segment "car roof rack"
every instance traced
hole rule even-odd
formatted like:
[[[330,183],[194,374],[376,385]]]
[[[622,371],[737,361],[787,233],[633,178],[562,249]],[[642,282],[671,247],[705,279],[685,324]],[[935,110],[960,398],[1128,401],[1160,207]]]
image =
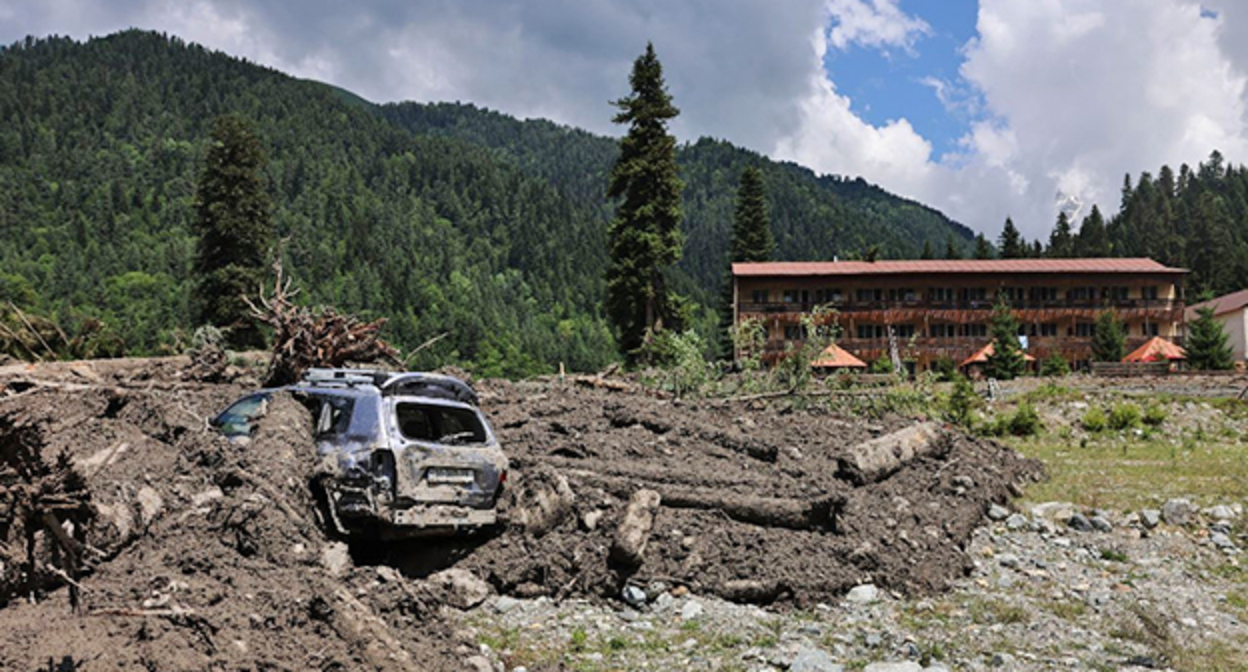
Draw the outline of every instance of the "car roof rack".
[[[325,385],[372,385],[380,387],[391,374],[376,370],[360,369],[310,368],[301,376],[301,382]]]

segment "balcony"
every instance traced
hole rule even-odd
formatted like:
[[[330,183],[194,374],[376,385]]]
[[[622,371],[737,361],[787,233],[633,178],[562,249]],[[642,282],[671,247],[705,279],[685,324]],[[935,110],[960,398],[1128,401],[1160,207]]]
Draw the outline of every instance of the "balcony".
[[[819,304],[811,302],[741,302],[738,309],[742,314],[799,313],[808,313],[820,306],[827,306],[844,314],[895,309],[950,310],[991,310],[995,305],[995,299],[960,301],[846,301],[830,304]],[[1060,299],[1048,301],[1025,301],[1010,304],[1013,310],[1082,308],[1089,309],[1113,308],[1122,310],[1141,309],[1173,310],[1182,308],[1182,302],[1165,299],[1126,299],[1122,300],[1096,299]]]
[[[947,356],[957,359],[965,358],[989,342],[991,337],[920,337],[911,339],[896,338],[897,346],[903,357],[912,354],[925,358]],[[1028,337],[1028,354],[1041,357],[1055,351],[1062,352],[1090,353],[1092,337],[1052,336],[1048,337]],[[888,338],[843,338],[835,340],[838,346],[860,357],[865,353],[869,357],[888,352],[890,345]],[[791,342],[784,340],[769,340],[765,345],[765,352],[774,355],[784,352]],[[1130,352],[1147,342],[1152,336],[1131,336],[1126,338],[1124,352]],[[1182,339],[1171,339],[1177,344],[1182,345]]]

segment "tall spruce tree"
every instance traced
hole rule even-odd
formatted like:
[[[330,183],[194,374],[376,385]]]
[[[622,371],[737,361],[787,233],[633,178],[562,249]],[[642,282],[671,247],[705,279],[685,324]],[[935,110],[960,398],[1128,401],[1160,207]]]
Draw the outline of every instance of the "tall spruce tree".
[[[960,248],[956,243],[953,234],[949,233],[946,238],[945,254],[943,258],[953,260],[962,259],[962,253]]]
[[[1225,370],[1233,367],[1233,354],[1228,342],[1228,337],[1221,323],[1217,322],[1212,305],[1197,309],[1198,319],[1189,324],[1186,346],[1189,367],[1199,370]]]
[[[927,260],[934,259],[935,254],[932,246],[930,240],[925,240],[922,250],[920,254],[920,259]]]
[[[1125,354],[1125,337],[1122,323],[1114,310],[1106,310],[1100,314],[1094,326],[1091,346],[1093,360],[1104,362],[1120,362]]]
[[[613,119],[616,124],[629,124],[629,130],[620,142],[620,154],[612,170],[607,195],[621,200],[608,230],[609,261],[606,311],[618,334],[618,346],[630,361],[636,361],[647,335],[663,328],[678,328],[677,299],[668,289],[663,272],[682,257],[683,238],[680,228],[682,182],[679,177],[675,154],[676,141],[667,131],[667,122],[680,114],[666,89],[661,66],[652,44],[648,43],[644,54],[636,59],[630,78],[632,94],[613,103],[621,110]]]
[[[741,175],[737,192],[735,212],[726,281],[721,302],[721,321],[724,351],[732,355],[731,329],[734,323],[733,308],[733,277],[731,265],[737,262],[763,262],[771,260],[774,253],[775,245],[769,217],[762,171],[756,167],[750,166],[744,169]]]
[[[1023,374],[1027,365],[1018,340],[1018,323],[1012,313],[1009,303],[1003,299],[999,299],[994,307],[990,325],[990,334],[994,351],[988,356],[985,371],[988,376],[1001,380],[1010,380]]]
[[[249,123],[237,116],[228,115],[215,118],[211,126],[211,141],[197,186],[195,198],[195,228],[199,235],[194,266],[198,279],[195,296],[199,323],[227,328],[227,341],[234,348],[263,347],[263,335],[242,299],[242,295],[256,293],[263,278],[274,235],[271,219],[271,202],[263,172],[267,157],[259,139]]]
[[[1048,252],[1048,256],[1052,258],[1071,258],[1075,256],[1075,243],[1068,215],[1063,211],[1059,213],[1057,221],[1050,237]]]
[[[1082,223],[1075,242],[1075,250],[1078,257],[1092,258],[1097,257],[1110,257],[1110,247],[1108,235],[1103,217],[1097,206],[1093,205],[1092,210]]]
[[[975,248],[973,258],[977,260],[986,260],[992,258],[992,251],[983,233],[977,235],[975,242]]]
[[[998,244],[1001,259],[1012,259],[1023,258],[1027,256],[1027,249],[1019,231],[1011,220],[1013,219],[1007,216]]]

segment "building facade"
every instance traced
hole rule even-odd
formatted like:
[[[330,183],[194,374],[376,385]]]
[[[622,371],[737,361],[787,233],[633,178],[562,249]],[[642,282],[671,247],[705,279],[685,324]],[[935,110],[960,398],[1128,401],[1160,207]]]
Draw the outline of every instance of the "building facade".
[[[831,310],[821,318],[837,326],[837,344],[866,362],[888,356],[894,343],[902,360],[920,371],[928,368],[942,356],[961,362],[988,343],[992,310],[999,298],[1007,301],[1020,325],[1020,340],[1028,353],[1040,360],[1056,352],[1077,368],[1090,360],[1092,328],[1102,312],[1113,309],[1125,325],[1128,352],[1155,335],[1176,341],[1182,334],[1184,269],[1170,268],[1149,259],[1086,259],[937,260],[735,263],[732,267],[734,324],[756,319],[766,331],[765,359],[779,358],[791,344],[804,340],[803,317],[821,306]]]

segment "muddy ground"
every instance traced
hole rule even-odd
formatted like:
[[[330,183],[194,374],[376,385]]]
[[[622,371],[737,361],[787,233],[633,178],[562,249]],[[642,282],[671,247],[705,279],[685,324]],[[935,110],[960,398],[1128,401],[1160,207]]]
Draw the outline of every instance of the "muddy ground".
[[[638,388],[605,389],[568,382],[478,384],[483,406],[513,464],[504,505],[510,525],[494,534],[354,547],[350,558],[319,528],[306,481],[312,467],[306,414],[296,403],[275,403],[250,446],[233,447],[207,429],[207,418],[255,385],[244,375],[211,385],[190,379],[186,359],[0,367],[0,457],[7,459],[33,445],[50,472],[70,463],[85,482],[94,518],[71,531],[84,541],[81,565],[70,577],[48,531],[35,533],[37,565],[29,567],[20,523],[0,527],[0,669],[34,670],[171,669],[462,669],[472,650],[442,615],[444,595],[425,577],[449,567],[469,570],[501,594],[615,601],[627,585],[661,581],[704,594],[783,609],[833,597],[865,581],[910,595],[941,592],[972,570],[967,548],[989,502],[1003,502],[1026,483],[1043,476],[1041,466],[995,443],[940,428],[929,452],[881,474],[847,468],[850,449],[871,439],[916,426],[919,418],[847,419],[779,400],[685,402],[655,397]],[[630,498],[640,490],[654,490],[661,503],[636,558],[612,550]],[[0,489],[13,494],[27,476],[0,467]],[[16,498],[0,499],[0,522],[14,511]],[[71,580],[80,601],[76,614],[70,605]]]

